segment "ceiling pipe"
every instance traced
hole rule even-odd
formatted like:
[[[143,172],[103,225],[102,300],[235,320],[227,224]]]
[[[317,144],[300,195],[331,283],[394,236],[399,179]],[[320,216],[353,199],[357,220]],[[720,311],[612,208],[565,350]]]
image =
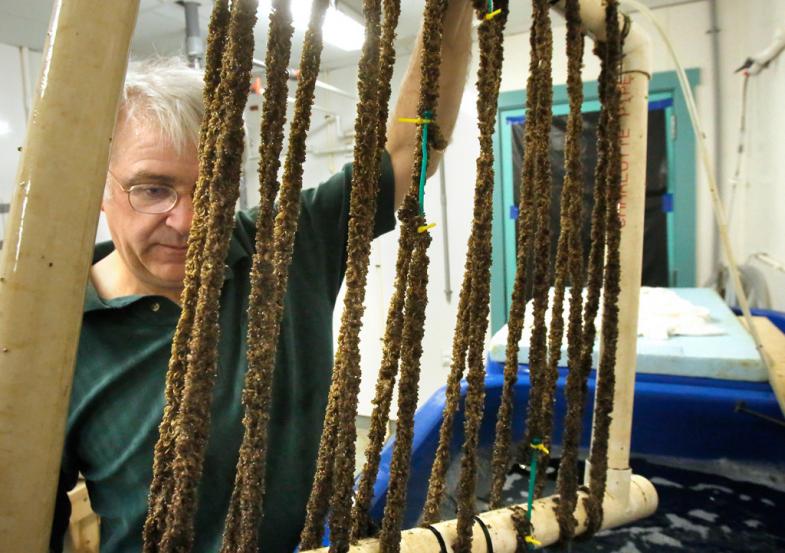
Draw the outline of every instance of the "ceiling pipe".
[[[198,10],[201,3],[191,0],[180,0],[176,2],[184,8],[186,31],[185,48],[189,63],[192,68],[201,69],[203,64],[204,48],[199,25],[199,15]]]
[[[709,4],[710,16],[710,28],[708,32],[711,36],[711,53],[713,73],[713,91],[714,103],[715,139],[714,144],[715,164],[718,192],[721,198],[725,195],[725,189],[724,170],[722,162],[724,155],[724,133],[723,116],[724,110],[721,87],[721,75],[720,52],[718,14],[717,0],[710,0]],[[718,268],[722,263],[721,245],[715,234],[712,241],[712,261]]]
[[[317,79],[316,82],[316,87],[326,91],[335,93],[353,100],[357,100],[356,96],[335,86],[329,84]],[[287,75],[289,80],[294,81],[298,81],[300,77],[300,70],[293,68],[287,68]],[[264,62],[255,58],[252,61],[253,66],[261,69],[266,72],[266,66]]]

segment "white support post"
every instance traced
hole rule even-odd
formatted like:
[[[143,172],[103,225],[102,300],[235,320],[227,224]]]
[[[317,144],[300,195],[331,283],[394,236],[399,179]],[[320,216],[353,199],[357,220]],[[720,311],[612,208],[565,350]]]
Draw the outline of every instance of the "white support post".
[[[616,354],[614,404],[609,434],[607,491],[611,495],[620,499],[627,497],[631,471],[629,465],[636,366],[638,317],[641,276],[645,197],[646,156],[649,75],[636,70],[630,70],[624,65],[621,75],[621,197],[619,212],[622,222],[620,252],[621,267],[619,304],[619,336]]]
[[[621,149],[621,200],[618,208],[622,224],[620,250],[621,265],[618,326],[619,330],[616,363],[614,403],[609,439],[607,493],[623,502],[629,497],[631,472],[629,464],[637,348],[637,333],[642,260],[646,173],[648,91],[651,74],[651,44],[647,35],[638,25],[630,24],[624,43],[620,85],[621,91],[620,145]],[[581,2],[581,17],[588,34],[595,40],[605,40],[604,4],[599,0]],[[554,9],[564,13],[564,0],[559,0]],[[620,13],[620,24],[624,25],[625,16]],[[589,467],[587,462],[586,473],[588,479]]]
[[[98,215],[106,177],[110,144],[139,1],[108,2],[104,0],[55,0],[43,58],[43,65],[25,140],[0,265],[0,550],[17,552],[45,553],[48,547],[74,363],[82,319],[85,286],[92,257]]]

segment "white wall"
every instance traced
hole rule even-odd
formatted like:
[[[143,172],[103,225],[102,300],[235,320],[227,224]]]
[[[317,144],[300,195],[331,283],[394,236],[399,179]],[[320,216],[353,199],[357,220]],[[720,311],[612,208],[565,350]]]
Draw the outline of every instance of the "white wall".
[[[24,137],[26,122],[23,82],[21,75],[21,64],[20,49],[0,43],[0,74],[13,77],[6,80],[0,90],[0,204],[10,204],[14,188],[19,157],[19,148]],[[8,215],[0,214],[0,241],[5,235],[5,223]]]
[[[785,262],[785,152],[785,108],[782,101],[785,96],[785,58],[781,56],[757,76],[751,77],[748,85],[747,138],[742,168],[741,181],[736,190],[735,208],[731,216],[731,235],[738,262],[748,263],[762,272],[768,284],[773,308],[785,311],[785,274],[749,258],[754,253],[765,252],[781,262]],[[769,45],[777,28],[785,29],[785,2],[778,0],[757,0],[749,2],[722,0],[720,4],[720,26],[726,36],[721,42],[721,55],[724,151],[722,161],[727,180],[733,176],[737,160],[742,83],[742,77],[731,74],[749,55],[757,53]]]
[[[714,153],[713,139],[722,124],[725,149],[722,159],[725,175],[731,175],[736,141],[735,124],[738,118],[739,78],[732,71],[746,56],[767,45],[777,21],[781,21],[785,3],[780,0],[719,0],[721,57],[720,70],[723,100],[723,122],[714,121],[713,79],[709,0],[660,8],[654,11],[669,34],[684,67],[700,69],[700,83],[695,92],[710,153]],[[475,158],[478,154],[474,82],[478,58],[475,50],[467,88],[452,142],[445,155],[448,195],[450,266],[453,296],[449,303],[444,296],[444,271],[438,175],[430,180],[425,199],[428,218],[440,224],[433,232],[426,329],[419,400],[420,404],[445,382],[449,367],[449,354],[471,218]],[[750,89],[759,106],[759,117],[750,123],[750,133],[754,134],[756,182],[761,194],[752,193],[739,202],[740,210],[757,222],[737,235],[738,257],[743,260],[749,253],[763,249],[781,259],[785,259],[785,222],[777,217],[785,207],[785,191],[781,185],[785,171],[782,144],[775,130],[785,127],[784,108],[772,99],[784,97],[783,62],[778,62]],[[393,280],[397,236],[395,232],[376,241],[373,249],[366,305],[366,321],[361,344],[363,378],[360,401],[360,414],[369,414],[381,352],[379,345]],[[697,227],[696,262],[698,284],[706,281],[713,272],[715,228],[709,196],[702,169],[698,167],[696,223]],[[506,39],[502,91],[523,90],[528,69],[528,33],[509,35]],[[566,81],[566,71],[563,20],[555,17],[553,82],[560,85]],[[636,14],[632,17],[652,34],[654,48],[653,71],[673,71],[675,66],[649,24]],[[337,86],[347,87],[356,81],[356,68],[348,67],[323,74],[322,79]],[[785,309],[785,290],[779,277],[768,271],[777,309]],[[322,170],[312,166],[312,175],[325,175],[351,156],[322,157]],[[354,118],[350,103],[338,97],[331,105],[329,98],[322,101],[343,114],[345,125]],[[597,79],[599,63],[587,51],[584,80]],[[393,103],[403,70],[409,56],[400,56],[393,82]],[[759,222],[764,220],[771,221],[764,229]]]

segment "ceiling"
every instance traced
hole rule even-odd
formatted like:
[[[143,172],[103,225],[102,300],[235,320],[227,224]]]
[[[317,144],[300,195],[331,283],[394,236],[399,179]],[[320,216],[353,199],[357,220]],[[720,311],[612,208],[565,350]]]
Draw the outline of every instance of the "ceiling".
[[[132,55],[141,57],[157,54],[175,54],[184,52],[184,9],[174,0],[140,0],[140,11],[132,43]],[[42,51],[49,21],[53,0],[0,0],[0,43],[23,46]],[[403,52],[410,48],[419,25],[423,0],[401,0],[401,15],[398,30],[399,51]],[[357,63],[358,52],[345,52],[337,48],[325,45],[322,65],[325,70]],[[509,33],[524,32],[528,26],[531,11],[528,2],[520,1],[522,9],[512,10],[507,27]],[[339,9],[361,21],[362,0],[336,0]],[[262,17],[256,27],[256,57],[262,57],[266,36],[266,18]],[[212,6],[212,0],[202,0],[199,10],[201,30],[204,37]],[[688,2],[697,0],[645,0],[644,3],[652,7]],[[295,34],[294,46],[302,41],[302,32]],[[291,58],[295,61],[300,55],[296,45]]]

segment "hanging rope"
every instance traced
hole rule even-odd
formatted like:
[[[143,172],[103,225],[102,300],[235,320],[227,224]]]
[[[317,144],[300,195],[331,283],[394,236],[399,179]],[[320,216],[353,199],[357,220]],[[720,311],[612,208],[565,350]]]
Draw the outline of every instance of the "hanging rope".
[[[533,543],[531,519],[531,505],[538,491],[536,485],[538,478],[537,467],[541,449],[547,456],[548,450],[542,442],[550,439],[545,434],[545,419],[550,417],[552,393],[548,396],[548,381],[554,378],[545,372],[550,369],[547,363],[547,341],[545,319],[548,301],[550,245],[550,197],[551,191],[550,140],[552,93],[551,61],[552,55],[552,35],[548,0],[534,0],[531,45],[531,69],[535,74],[532,93],[535,97],[528,115],[524,160],[529,159],[529,165],[524,164],[524,179],[531,184],[522,184],[532,191],[523,193],[529,203],[526,215],[532,218],[527,225],[535,228],[533,237],[525,235],[525,251],[529,251],[529,244],[533,243],[533,295],[534,299],[533,322],[529,351],[529,364],[530,386],[525,436],[519,455],[527,458],[531,447],[529,494],[529,505],[525,513],[525,525],[518,520],[515,527],[526,532],[520,539],[529,546]],[[500,463],[495,470],[496,481],[493,500],[498,502],[506,472],[507,458],[499,457],[493,461]],[[516,348],[512,353],[512,344],[508,341],[508,363],[516,365],[509,370],[517,370],[517,345],[520,335],[520,328],[516,328]],[[517,298],[523,305],[524,299],[521,293]],[[517,307],[522,317],[523,307]]]
[[[400,248],[396,263],[396,276],[393,293],[389,305],[383,342],[382,360],[377,380],[368,435],[368,445],[366,449],[366,459],[357,491],[355,506],[353,512],[352,540],[356,540],[364,536],[369,525],[368,513],[373,496],[373,490],[377,475],[389,419],[389,413],[400,359],[403,323],[403,312],[410,257],[402,254],[404,248]],[[404,249],[411,251],[409,244]]]
[[[398,283],[406,280],[396,277],[396,285],[388,312],[385,330],[383,355],[377,380],[373,411],[368,434],[368,444],[365,455],[366,459],[351,515],[352,526],[350,538],[353,543],[366,533],[368,526],[368,513],[373,496],[373,488],[378,470],[383,444],[386,433],[393,391],[397,374],[402,334],[402,314],[405,289],[399,289]],[[377,134],[377,154],[381,153],[386,143],[386,124],[388,113],[388,105],[391,89],[390,85],[395,58],[394,39],[400,13],[400,0],[385,0],[383,4],[384,20],[381,32],[381,41],[380,66],[378,79],[380,86],[378,107],[379,111]],[[396,266],[396,275],[408,274],[409,256],[403,258],[399,254]]]
[[[560,528],[560,536],[563,541],[570,541],[574,535],[577,522],[573,514],[577,500],[578,479],[577,470],[577,461],[582,425],[582,415],[585,402],[586,383],[590,372],[596,331],[595,323],[603,280],[603,265],[606,243],[607,213],[609,202],[609,190],[608,171],[612,145],[618,138],[618,134],[611,134],[608,99],[609,89],[617,85],[612,79],[606,56],[602,55],[602,47],[598,42],[595,46],[595,53],[601,56],[601,71],[598,81],[598,88],[602,106],[597,128],[597,162],[595,167],[594,206],[592,213],[591,242],[588,265],[588,282],[583,317],[583,336],[580,347],[580,357],[574,365],[571,360],[565,391],[568,407],[565,417],[563,437],[563,451],[558,473],[557,486],[560,498],[557,516]]]
[[[594,410],[595,414],[590,455],[589,495],[586,505],[588,520],[588,536],[599,530],[603,519],[602,500],[605,493],[607,474],[609,432],[615,385],[615,367],[618,336],[618,300],[620,289],[620,248],[621,222],[619,214],[619,204],[621,197],[621,152],[618,138],[620,134],[620,92],[618,83],[622,56],[622,40],[618,17],[618,4],[616,0],[609,0],[605,11],[606,41],[601,46],[607,80],[605,88],[608,115],[607,124],[608,145],[606,177],[607,195],[606,228],[606,252],[604,274],[602,336],[603,345],[597,375],[597,386]]]
[[[265,472],[264,453],[265,455],[272,378],[287,280],[298,222],[306,139],[310,121],[316,80],[319,70],[322,48],[321,27],[328,4],[328,0],[315,0],[303,45],[294,114],[290,131],[288,148],[272,236],[272,273],[266,268],[270,255],[269,250],[257,252],[255,260],[263,280],[256,281],[249,309],[249,355],[253,357],[253,367],[249,356],[249,369],[244,392],[246,407],[244,443],[238,465],[236,486],[242,486],[239,496],[241,518],[239,531],[227,526],[223,552],[237,551],[236,546],[249,553],[259,550],[257,545]],[[280,51],[273,55],[281,56],[269,67],[284,75],[289,54]],[[285,86],[276,91],[275,109],[281,110],[281,119],[285,113]],[[273,211],[270,204],[275,195],[269,191],[260,211],[260,217]],[[261,318],[258,327],[251,324],[251,316]],[[252,341],[258,332],[260,341],[256,346]],[[272,150],[268,155],[268,163],[274,163]],[[233,503],[239,500],[236,490],[233,494]],[[235,546],[233,531],[240,541]],[[274,172],[270,168],[269,179]]]
[[[511,438],[511,422],[513,398],[512,394],[517,378],[519,343],[523,329],[525,309],[526,268],[532,247],[535,227],[530,223],[533,215],[534,181],[535,157],[532,153],[538,127],[530,122],[524,128],[524,152],[531,152],[524,156],[519,188],[519,213],[516,225],[517,233],[516,269],[513,286],[512,298],[508,321],[508,334],[505,353],[504,381],[500,405],[497,415],[496,433],[492,459],[492,480],[490,498],[490,504],[493,509],[501,506],[501,494],[507,471]],[[530,60],[527,87],[526,112],[530,118],[539,112],[542,84],[538,50],[541,16],[535,11],[543,8],[534,0],[532,23],[530,29]]]
[[[430,148],[444,149],[445,143],[436,123],[441,61],[442,25],[447,4],[447,0],[426,0],[423,18],[422,51],[418,113],[422,115],[428,112],[430,121],[427,140],[424,140],[424,125],[419,125],[419,143],[415,152],[411,184],[398,215],[401,231],[399,251],[405,247],[411,248],[405,297],[401,344],[400,377],[398,396],[397,430],[390,471],[390,478],[380,537],[380,545],[385,553],[397,553],[400,548],[400,534],[405,503],[413,434],[413,420],[416,407],[425,317],[428,257],[427,250],[431,237],[425,225],[420,198],[421,172],[425,170],[423,159]]]
[[[317,472],[309,502],[306,522],[301,539],[302,549],[314,548],[319,545],[323,521],[329,501],[332,511],[330,522],[331,551],[346,551],[351,537],[359,532],[358,522],[351,515],[352,483],[356,429],[355,424],[360,376],[359,331],[361,326],[365,288],[373,229],[381,156],[386,140],[387,106],[390,94],[390,82],[395,56],[393,44],[400,8],[399,0],[385,0],[384,5],[384,26],[380,32],[380,0],[366,0],[364,6],[367,34],[360,61],[358,86],[360,99],[355,127],[355,146],[346,274],[347,289],[331,388],[317,465]]]
[[[203,219],[196,223],[196,239],[189,242],[189,251],[202,250],[201,266],[198,275],[199,292],[194,311],[185,313],[180,325],[179,336],[173,343],[174,358],[167,388],[173,399],[178,388],[182,385],[181,400],[175,399],[169,409],[171,418],[165,420],[156,450],[159,454],[158,473],[151,486],[154,492],[167,492],[168,497],[153,498],[145,532],[145,551],[189,551],[193,540],[193,519],[196,508],[196,491],[202,468],[204,451],[209,430],[209,408],[217,354],[218,328],[218,291],[232,227],[234,205],[239,193],[240,155],[243,143],[242,112],[245,102],[245,85],[249,80],[253,42],[252,28],[255,22],[255,4],[241,1],[232,4],[227,39],[212,40],[207,58],[212,67],[207,71],[208,87],[219,85],[214,94],[206,91],[205,97],[213,107],[220,97],[224,109],[213,111],[220,116],[212,116],[209,125],[217,127],[214,144],[216,152],[212,171],[203,163],[202,184],[196,194],[195,216],[208,218],[203,232],[200,226]],[[211,23],[213,31],[220,33],[225,6],[219,3],[218,13]],[[225,40],[220,77],[216,79],[215,63],[222,40]],[[203,160],[209,158],[210,138],[200,147]],[[178,374],[185,350],[187,364],[183,378]],[[186,350],[182,347],[183,337],[190,323],[191,327]],[[195,273],[186,279],[191,291],[196,283]],[[196,268],[197,263],[189,260],[186,269]],[[162,469],[162,461],[168,461],[170,468]],[[173,480],[173,484],[162,480],[162,476]],[[205,205],[209,197],[209,210]],[[204,237],[199,249],[202,232]],[[202,137],[206,134],[203,126]]]
[[[219,123],[222,103],[215,100],[221,77],[221,58],[227,41],[229,12],[227,0],[216,0],[209,25],[205,67],[205,82],[203,98],[207,111],[201,126],[198,153],[200,170],[193,197],[194,217],[188,242],[181,316],[175,331],[166,382],[165,396],[166,402],[163,417],[159,427],[159,437],[154,450],[153,475],[149,492],[149,507],[143,533],[144,551],[149,552],[158,544],[163,532],[167,505],[172,493],[173,483],[171,467],[173,461],[175,432],[174,425],[179,409],[187,366],[188,340],[191,333],[200,283],[198,269],[201,265],[206,229],[207,209],[216,151],[215,147],[216,133]]]
[[[535,232],[533,255],[533,323],[529,351],[529,371],[531,384],[529,393],[526,432],[523,444],[528,457],[528,445],[535,440],[543,441],[544,412],[543,407],[546,384],[548,380],[546,359],[547,353],[545,314],[548,305],[550,245],[550,202],[552,178],[550,164],[550,140],[552,93],[551,61],[552,53],[552,34],[548,1],[536,0],[534,10],[534,23],[538,28],[534,52],[539,60],[538,66],[540,73],[537,109],[530,116],[527,124],[535,127],[531,143],[532,149],[524,152],[524,156],[533,156],[534,215]]]
[[[287,101],[287,67],[290,54],[293,29],[288,1],[276,0],[269,16],[268,40],[265,62],[267,79],[264,93],[259,164],[260,202],[256,225],[255,250],[250,280],[252,284],[249,298],[248,319],[248,364],[243,395],[245,433],[240,449],[234,486],[225,524],[222,551],[257,551],[259,521],[262,517],[270,402],[280,321],[280,312],[284,290],[278,288],[275,270],[286,272],[288,267],[276,267],[273,260],[275,253],[275,200],[279,190],[278,173],[283,140]],[[304,51],[316,47],[312,39],[304,45]],[[305,73],[315,73],[319,68],[301,67]],[[296,114],[302,111],[302,105],[295,108]]]
[[[347,254],[346,289],[336,360],[337,373],[342,379],[333,381],[338,387],[337,441],[333,454],[333,487],[330,504],[332,511],[330,521],[331,551],[345,552],[348,548],[350,541],[353,482],[355,457],[357,399],[361,374],[359,344],[359,332],[361,327],[364,301],[378,187],[380,154],[377,134],[380,129],[379,118],[380,0],[365,0],[364,5],[367,36],[359,66],[358,88],[360,99],[355,126],[355,145]]]
[[[460,383],[463,378],[468,347],[468,329],[469,323],[468,308],[471,298],[471,286],[472,262],[474,250],[474,241],[470,238],[465,262],[464,277],[459,298],[452,348],[450,373],[446,384],[445,401],[440,429],[439,440],[435,454],[428,485],[428,490],[421,519],[423,525],[429,525],[439,521],[439,510],[445,487],[445,478],[448,467],[454,420],[460,401]]]
[[[394,382],[394,367],[401,355],[401,380],[399,394],[399,425],[408,412],[412,418],[415,406],[424,317],[427,257],[425,253],[429,239],[427,232],[418,232],[424,220],[420,213],[421,205],[418,201],[423,161],[430,147],[443,147],[443,141],[437,127],[432,123],[433,109],[428,122],[431,127],[431,136],[424,139],[423,124],[420,129],[425,148],[419,148],[415,157],[413,183],[398,214],[402,224],[397,267],[396,292],[391,303],[390,313],[398,315],[403,311],[406,315],[404,320],[388,318],[386,333],[391,339],[386,341],[382,373],[379,386],[382,390],[391,389]],[[352,389],[354,398],[350,416],[339,421],[337,414],[338,397],[346,387],[337,386],[333,380],[320,451],[316,478],[309,503],[308,513],[301,543],[303,549],[317,547],[321,533],[320,522],[326,509],[325,497],[334,482],[329,460],[339,456],[333,450],[336,433],[346,432],[353,444],[356,403],[356,388]],[[397,549],[400,531],[400,507],[396,515],[389,494],[382,535],[395,542],[393,546]],[[381,441],[386,420],[381,414],[391,400],[383,392],[374,417],[377,436],[376,440]],[[384,37],[390,36],[388,45],[382,47],[383,73],[389,76],[392,63],[392,31],[384,32]],[[439,57],[435,57],[436,69],[426,76],[426,61],[423,62],[422,88],[437,89]],[[406,440],[404,428],[397,436],[393,465],[401,462],[394,460],[404,454],[407,465],[409,454],[401,449]],[[360,486],[371,489],[354,510],[360,512],[367,510],[373,481]],[[420,106],[436,104],[435,92],[421,95]],[[440,5],[440,12],[429,27],[435,35],[440,36],[441,30],[434,25],[436,21],[441,21],[445,5]],[[339,354],[336,358],[336,379],[344,372],[341,367],[348,365]],[[385,26],[393,29],[392,7],[385,7]],[[331,526],[331,540],[336,551],[348,546],[342,538],[340,545],[335,545],[334,522]],[[356,537],[364,525],[356,521],[364,519],[366,515],[362,514],[353,524],[352,535]],[[398,478],[394,467],[391,473],[391,489]],[[436,50],[430,49],[424,57],[434,59],[432,52],[439,52],[438,41]],[[374,478],[376,470],[366,470],[366,479]],[[397,522],[389,523],[388,511],[398,518]],[[370,455],[378,467],[378,454],[371,451]],[[406,397],[413,397],[412,405],[404,405]],[[351,427],[350,433],[343,430],[338,426]],[[388,98],[390,91],[384,90],[381,95]],[[351,480],[347,479],[350,486],[342,488],[351,491]],[[394,7],[396,21],[399,7]],[[337,529],[342,532],[344,527],[342,523]],[[402,304],[403,310],[394,306]],[[380,117],[379,130],[383,124]],[[336,515],[333,506],[333,521]],[[351,469],[343,471],[351,474]],[[429,110],[421,109],[422,114]],[[381,129],[377,134],[382,137]]]
[[[503,33],[507,18],[508,6],[506,1],[496,2],[497,16],[488,18],[495,10],[488,11],[487,3],[483,0],[475,0],[474,6],[481,23],[478,31],[479,45],[481,54],[477,80],[478,99],[477,104],[480,139],[480,155],[477,160],[475,202],[472,235],[471,299],[467,310],[470,323],[468,354],[466,361],[468,368],[468,388],[465,404],[465,439],[461,460],[461,470],[458,488],[457,540],[452,549],[458,553],[467,553],[471,551],[475,509],[475,496],[479,434],[484,407],[485,389],[484,339],[487,331],[489,309],[494,170],[493,143],[503,58]]]
[[[176,413],[177,419],[165,416],[157,451],[168,452],[174,434],[175,461],[169,477],[174,480],[170,501],[151,498],[151,509],[145,532],[145,551],[189,551],[192,539],[196,481],[200,478],[202,458],[209,428],[209,409],[218,339],[217,303],[224,260],[232,226],[237,192],[229,185],[238,182],[242,147],[242,116],[253,48],[252,29],[255,22],[255,2],[238,1],[233,4],[219,82],[215,78],[218,53],[223,50],[222,21],[225,28],[226,4],[219,2],[214,11],[208,42],[205,103],[208,107],[207,130],[203,129],[200,152],[218,151],[214,169],[203,161],[200,181],[227,188],[221,195],[210,193],[209,220],[205,222],[203,187],[198,186],[195,195],[195,217],[186,268],[201,266],[201,274],[188,272],[183,313],[174,342],[172,364],[176,370],[186,357],[189,363],[181,402],[169,400],[168,413]],[[267,330],[267,348],[263,336],[261,348],[250,347],[249,373],[244,398],[246,405],[246,431],[238,465],[237,480],[228,515],[224,551],[256,551],[263,490],[269,395],[282,301],[298,215],[305,142],[321,48],[320,27],[327,1],[314,8],[303,50],[300,81],[281,197],[281,211],[271,234],[273,205],[278,188],[276,178],[286,106],[286,70],[291,33],[290,17],[285,2],[278,2],[271,18],[271,48],[268,52],[269,83],[266,92],[260,174],[262,179],[258,255],[254,263],[256,289],[251,301],[250,331],[251,343]],[[259,285],[263,285],[270,310],[263,310],[267,318],[259,317]],[[177,389],[178,372],[171,370],[167,389]],[[200,283],[199,298],[193,315],[192,303],[194,283]],[[153,480],[152,491],[166,490],[159,477]],[[190,325],[190,340],[184,350],[181,337]],[[165,525],[161,524],[162,508],[167,507]],[[210,133],[221,132],[217,139],[209,141]],[[274,286],[264,286],[274,274]],[[175,434],[176,425],[187,425]],[[270,268],[271,249],[275,267]],[[275,236],[274,248],[268,239]],[[166,470],[157,470],[165,478]]]
[[[405,306],[406,316],[403,327],[401,364],[398,397],[398,411],[397,428],[389,481],[387,499],[385,506],[380,539],[382,550],[388,553],[397,553],[400,549],[400,534],[406,498],[406,487],[409,475],[414,418],[418,395],[419,365],[422,349],[422,338],[424,331],[427,278],[426,270],[428,262],[426,251],[431,239],[424,233],[423,237],[416,241],[410,266]]]
[[[454,419],[460,400],[460,382],[463,377],[467,361],[476,367],[478,352],[482,369],[483,342],[488,312],[482,315],[483,304],[487,304],[487,292],[482,292],[483,281],[488,279],[490,242],[488,214],[492,195],[493,172],[492,134],[494,130],[501,64],[503,60],[502,35],[507,15],[507,2],[498,2],[499,9],[494,11],[492,2],[475,1],[474,6],[481,24],[478,33],[481,55],[477,86],[481,154],[477,161],[477,171],[473,229],[468,242],[463,283],[461,289],[452,348],[451,368],[447,384],[445,404],[437,449],[432,467],[427,495],[421,519],[425,526],[439,520],[439,509],[445,487],[445,477],[448,466]],[[476,384],[470,399],[467,395],[467,406],[471,404],[474,411],[482,410],[482,398],[477,395]],[[464,529],[471,526],[464,510]],[[466,478],[474,489],[473,478],[467,474]],[[472,378],[476,382],[479,376],[475,373]],[[467,436],[475,433],[472,428]]]
[[[534,0],[525,150],[520,189],[517,268],[510,317],[503,395],[493,453],[492,506],[498,506],[509,460],[511,405],[524,312],[524,286],[528,277],[533,282],[534,310],[529,362],[531,382],[525,444],[534,447],[529,509],[515,515],[526,547],[532,546],[531,501],[542,492],[544,470],[535,468],[547,464],[557,367],[565,325],[561,315],[567,281],[572,285],[568,338],[568,409],[559,482],[558,518],[563,539],[571,540],[576,526],[573,513],[577,499],[576,463],[582,409],[596,330],[594,324],[604,277],[603,353],[598,374],[598,404],[591,455],[590,494],[586,506],[593,532],[601,525],[618,324],[620,159],[617,81],[622,50],[616,0],[609,0],[606,11],[607,42],[596,48],[602,58],[600,118],[587,300],[582,304],[580,117],[582,96],[580,70],[583,48],[577,0],[567,0],[570,115],[565,146],[565,171],[554,279],[554,316],[549,330],[545,324],[549,282],[550,222],[551,31],[548,0]],[[398,425],[380,540],[383,552],[398,553],[409,470],[425,320],[429,235],[424,212],[423,191],[430,149],[445,146],[436,121],[443,21],[448,0],[425,0],[418,123],[419,131],[411,184],[398,215],[401,229],[395,289],[388,314],[384,349],[364,473],[352,508],[352,481],[360,371],[359,340],[387,114],[400,0],[363,0],[367,32],[359,67],[359,96],[348,235],[345,303],[319,455],[301,547],[307,549],[319,546],[325,515],[330,508],[331,552],[343,553],[367,528],[368,512],[399,365]],[[182,315],[175,333],[166,387],[167,402],[156,448],[149,514],[145,524],[145,552],[187,552],[192,546],[196,495],[209,429],[210,399],[216,370],[220,284],[234,217],[243,136],[242,116],[251,64],[256,2],[217,0],[209,30],[204,100],[208,109],[199,138],[200,177],[194,192],[194,221],[189,243]],[[287,0],[274,0],[270,23],[260,158],[260,203],[249,312],[249,367],[243,397],[245,430],[221,553],[259,551],[258,530],[263,508],[267,431],[277,339],[298,217],[305,146],[322,46],[320,28],[328,0],[315,0],[302,54],[300,80],[282,182],[277,181],[286,110],[286,71],[293,33]],[[471,552],[479,431],[484,402],[483,342],[488,320],[493,170],[492,140],[501,75],[503,31],[507,16],[507,0],[472,0],[479,20],[478,122],[480,142],[473,223],[459,305],[448,394],[423,520],[435,522],[443,493],[454,419],[460,399],[460,382],[467,370],[468,389],[458,499],[457,553]],[[532,275],[526,275],[527,255],[532,257]]]
[[[546,468],[550,457],[551,435],[553,425],[553,411],[559,360],[564,332],[563,307],[566,284],[569,278],[571,286],[568,337],[568,367],[571,347],[574,361],[578,359],[582,325],[581,314],[583,301],[582,294],[584,280],[583,253],[581,238],[583,179],[580,153],[582,124],[581,106],[583,101],[581,71],[583,51],[583,40],[578,0],[567,0],[565,4],[565,17],[567,24],[567,34],[566,47],[568,62],[567,88],[570,108],[565,136],[565,171],[560,203],[560,227],[555,264],[553,300],[551,306],[551,323],[548,339],[548,364],[544,380],[542,400],[542,437],[545,449],[540,456],[541,469],[536,475],[535,498],[540,496],[545,483]]]

